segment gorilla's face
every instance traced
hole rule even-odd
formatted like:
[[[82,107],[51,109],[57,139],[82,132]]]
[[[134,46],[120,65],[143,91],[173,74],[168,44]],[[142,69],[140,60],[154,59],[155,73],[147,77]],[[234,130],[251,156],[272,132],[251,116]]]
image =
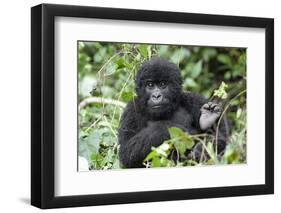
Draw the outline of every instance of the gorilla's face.
[[[138,73],[136,77],[136,90],[139,101],[139,107],[144,114],[144,115],[149,117],[149,119],[158,120],[167,119],[173,112],[177,108],[180,94],[181,94],[181,79],[180,72],[176,65],[162,59],[156,58],[149,61],[143,64]]]
[[[145,85],[145,92],[147,95],[147,108],[149,113],[151,114],[155,114],[163,112],[165,112],[168,110],[170,101],[169,98],[169,87],[168,82],[161,80],[163,81],[156,81],[148,80]]]

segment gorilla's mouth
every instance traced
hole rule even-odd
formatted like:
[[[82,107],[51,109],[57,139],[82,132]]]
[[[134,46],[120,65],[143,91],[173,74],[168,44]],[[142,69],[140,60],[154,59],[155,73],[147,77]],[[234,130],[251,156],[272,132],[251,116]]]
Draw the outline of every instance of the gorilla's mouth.
[[[154,105],[150,106],[150,109],[153,111],[163,111],[164,109],[164,111],[168,109],[169,105],[167,104],[156,104],[158,105]]]
[[[150,108],[154,109],[158,109],[162,107],[162,105],[155,105]]]

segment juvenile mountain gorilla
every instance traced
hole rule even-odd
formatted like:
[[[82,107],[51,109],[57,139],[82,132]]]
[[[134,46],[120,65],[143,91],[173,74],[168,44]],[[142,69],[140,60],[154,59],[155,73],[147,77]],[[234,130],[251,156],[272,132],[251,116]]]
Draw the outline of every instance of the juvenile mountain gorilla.
[[[124,167],[131,168],[143,167],[142,163],[145,157],[151,152],[151,148],[159,146],[166,140],[170,138],[168,131],[168,127],[177,127],[191,134],[206,132],[213,126],[220,115],[221,110],[218,104],[209,102],[201,95],[187,92],[183,92],[181,87],[182,81],[178,67],[174,64],[162,59],[156,58],[144,63],[140,69],[136,77],[136,88],[137,98],[128,104],[122,116],[118,137],[120,146],[120,160]],[[221,125],[218,140],[218,153],[222,152],[225,148],[227,134],[224,125]],[[200,159],[202,146],[196,146],[191,152],[196,160]]]

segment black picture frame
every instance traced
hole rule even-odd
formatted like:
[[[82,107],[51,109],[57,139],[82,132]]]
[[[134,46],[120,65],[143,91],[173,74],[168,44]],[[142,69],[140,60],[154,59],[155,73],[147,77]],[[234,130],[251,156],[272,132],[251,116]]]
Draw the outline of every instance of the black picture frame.
[[[263,18],[217,15],[155,11],[107,8],[98,7],[76,6],[46,4],[42,4],[31,8],[31,124],[31,204],[44,209],[51,208],[113,204],[161,201],[204,198],[211,198],[233,196],[240,196],[266,194],[270,194],[274,193],[274,20],[269,18]],[[265,150],[265,184],[257,185],[236,186],[208,188],[153,191],[122,193],[63,196],[56,197],[54,194],[55,184],[54,158],[55,140],[54,136],[55,126],[55,115],[54,54],[55,49],[54,42],[54,19],[59,16],[68,17],[93,18],[120,20],[127,20],[151,22],[160,22],[190,24],[225,26],[231,26],[255,28],[261,28],[265,29],[266,38],[265,59],[266,62],[265,67],[266,76],[265,80],[266,98],[266,106]]]

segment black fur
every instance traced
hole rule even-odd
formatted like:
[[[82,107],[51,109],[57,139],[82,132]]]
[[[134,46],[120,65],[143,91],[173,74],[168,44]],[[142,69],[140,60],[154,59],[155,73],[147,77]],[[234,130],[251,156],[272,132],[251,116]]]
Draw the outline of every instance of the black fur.
[[[168,127],[178,127],[191,134],[196,134],[202,132],[199,125],[199,119],[201,114],[200,110],[201,106],[207,102],[205,98],[199,94],[183,92],[181,87],[182,81],[179,69],[176,65],[165,60],[157,58],[158,59],[153,59],[143,64],[136,77],[136,86],[137,98],[128,104],[122,116],[118,137],[120,146],[120,153],[119,151],[120,160],[123,166],[129,168],[134,168],[143,167],[142,162],[149,152],[151,152],[151,146],[156,147],[162,144],[164,140],[169,139]],[[149,113],[147,105],[148,96],[145,91],[145,84],[148,80],[153,81],[166,80],[169,84],[169,91],[168,98],[170,103],[165,111],[155,114]],[[224,150],[226,142],[226,132],[223,124],[222,126],[218,141],[219,153]],[[201,147],[193,152],[197,156],[199,154]]]

